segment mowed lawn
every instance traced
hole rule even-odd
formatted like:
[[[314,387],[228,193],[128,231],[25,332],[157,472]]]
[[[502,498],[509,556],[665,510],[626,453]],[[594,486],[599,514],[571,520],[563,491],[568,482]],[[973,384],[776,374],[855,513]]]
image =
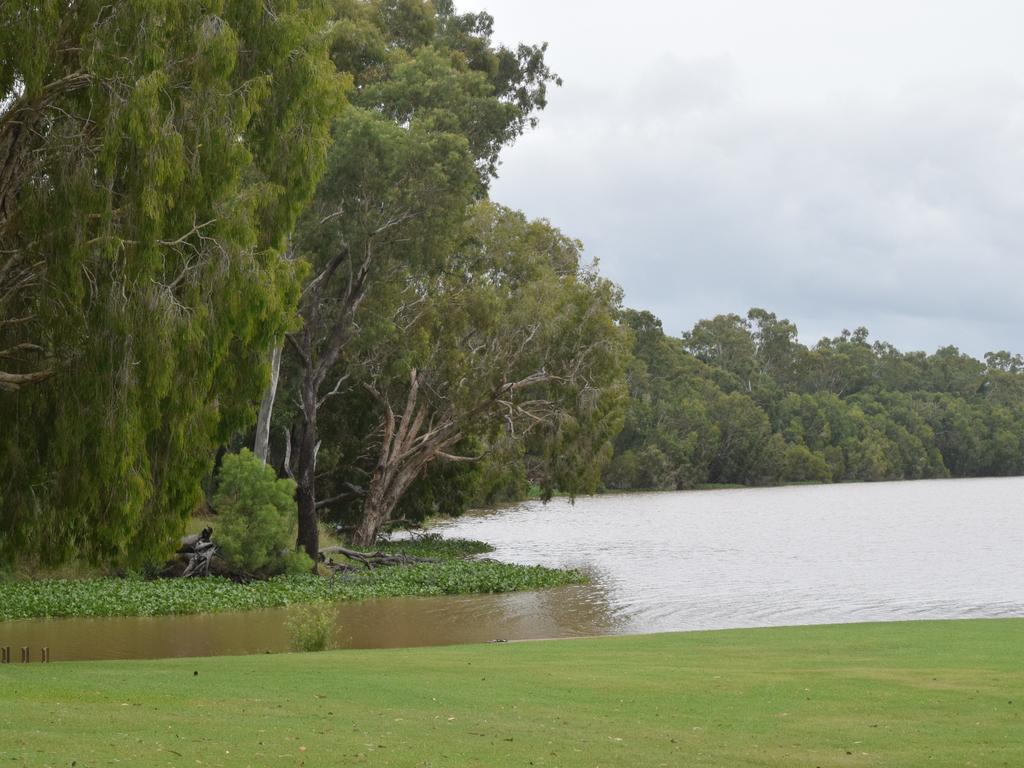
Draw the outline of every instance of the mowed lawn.
[[[144,662],[102,662],[0,667],[0,766],[543,766],[957,766],[1024,766],[1024,620],[984,620],[752,630],[418,649]]]

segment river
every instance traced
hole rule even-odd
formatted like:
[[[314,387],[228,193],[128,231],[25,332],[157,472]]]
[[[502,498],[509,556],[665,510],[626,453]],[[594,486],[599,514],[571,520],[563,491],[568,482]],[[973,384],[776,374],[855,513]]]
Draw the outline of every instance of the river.
[[[524,504],[441,523],[434,528],[445,536],[483,539],[497,547],[492,557],[506,561],[583,569],[591,576],[591,585],[524,594],[383,600],[339,605],[335,640],[340,647],[387,647],[721,628],[901,620],[1024,616],[1024,478],[956,480],[614,495]],[[117,619],[60,619],[0,623],[0,645],[50,647],[54,659],[133,658],[274,652],[286,649],[285,610],[248,614]]]

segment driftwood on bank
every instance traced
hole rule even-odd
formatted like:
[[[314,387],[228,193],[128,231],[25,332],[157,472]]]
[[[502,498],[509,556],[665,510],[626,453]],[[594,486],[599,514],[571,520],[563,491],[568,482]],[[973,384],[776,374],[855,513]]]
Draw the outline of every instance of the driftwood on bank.
[[[368,569],[372,570],[377,567],[398,566],[404,566],[439,562],[434,559],[420,558],[405,554],[376,552],[371,554],[360,552],[343,547],[338,546],[320,549],[320,560],[328,567],[336,571],[349,569],[348,566],[336,564],[329,556],[339,554],[349,559],[360,563]]]
[[[211,576],[211,569],[218,551],[216,544],[212,541],[213,527],[207,527],[200,533],[183,537],[178,550],[178,554],[185,562],[185,569],[180,573],[180,578],[199,577]]]
[[[193,553],[198,545],[211,542],[213,531],[213,527],[207,527],[200,533],[185,536],[181,538],[179,549],[177,550],[179,554],[186,554]]]
[[[180,578],[203,577],[212,575],[223,576],[238,581],[249,581],[254,578],[251,574],[237,572],[219,556],[217,544],[213,541],[213,527],[207,527],[202,532],[182,537],[174,560],[168,564],[162,575],[169,578]],[[320,564],[336,574],[360,570],[372,570],[379,567],[407,566],[440,562],[435,559],[418,557],[400,553],[387,553],[379,551],[373,553],[361,552],[340,546],[321,549],[319,555]],[[359,566],[335,562],[331,555],[340,555]]]
[[[215,544],[211,542],[197,544],[193,552],[189,557],[188,563],[185,570],[182,574],[182,578],[210,576],[212,561],[218,550]]]

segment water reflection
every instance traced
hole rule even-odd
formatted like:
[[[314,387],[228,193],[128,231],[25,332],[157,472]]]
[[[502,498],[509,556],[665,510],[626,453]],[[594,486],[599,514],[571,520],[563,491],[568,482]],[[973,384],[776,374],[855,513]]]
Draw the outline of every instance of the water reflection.
[[[381,600],[339,605],[336,638],[339,647],[374,648],[676,630],[883,620],[1024,616],[1024,479],[1012,478],[610,496],[518,506],[439,525],[445,535],[483,539],[498,547],[494,557],[508,561],[585,569],[594,579],[593,585],[522,594]],[[0,622],[0,646],[50,648],[54,660],[188,656],[277,652],[288,648],[284,609],[243,614],[153,618]]]

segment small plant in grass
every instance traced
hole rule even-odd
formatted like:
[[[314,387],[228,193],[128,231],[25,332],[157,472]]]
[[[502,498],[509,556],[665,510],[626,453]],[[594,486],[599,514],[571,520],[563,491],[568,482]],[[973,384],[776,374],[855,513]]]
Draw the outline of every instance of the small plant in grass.
[[[310,571],[313,563],[306,554],[294,553],[294,546],[297,509],[294,497],[295,483],[289,479],[279,479],[274,471],[246,448],[241,453],[224,456],[217,490],[213,503],[218,515],[216,541],[224,558],[232,565],[248,573],[264,575]]]
[[[299,652],[316,652],[326,650],[330,647],[336,612],[335,604],[327,602],[320,602],[296,608],[286,624],[292,650]]]

